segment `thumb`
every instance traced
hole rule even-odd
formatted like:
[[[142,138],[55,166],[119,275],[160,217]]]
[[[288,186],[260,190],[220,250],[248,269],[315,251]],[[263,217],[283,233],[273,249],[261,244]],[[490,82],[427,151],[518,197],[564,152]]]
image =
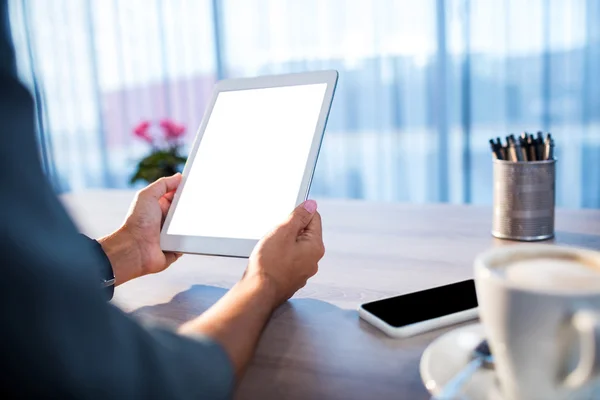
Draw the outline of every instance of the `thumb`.
[[[289,226],[297,234],[308,226],[312,220],[315,213],[317,209],[317,205],[316,201],[312,200],[307,200],[298,206],[290,215],[285,225]]]
[[[142,194],[143,193],[154,198],[158,200],[167,193],[177,189],[181,181],[182,177],[181,173],[177,173],[169,177],[164,177],[159,179],[148,186],[142,190]]]

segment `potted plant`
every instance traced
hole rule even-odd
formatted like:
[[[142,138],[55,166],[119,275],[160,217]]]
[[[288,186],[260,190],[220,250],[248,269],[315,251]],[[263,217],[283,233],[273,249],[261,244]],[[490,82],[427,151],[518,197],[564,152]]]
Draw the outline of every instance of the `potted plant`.
[[[151,145],[151,153],[138,162],[136,170],[130,181],[131,184],[141,181],[151,183],[162,177],[169,176],[181,171],[182,167],[188,158],[180,154],[182,143],[182,137],[186,129],[184,125],[178,124],[170,119],[164,119],[159,122],[159,129],[156,129],[150,121],[142,121],[134,128],[133,132],[134,136],[146,142]]]

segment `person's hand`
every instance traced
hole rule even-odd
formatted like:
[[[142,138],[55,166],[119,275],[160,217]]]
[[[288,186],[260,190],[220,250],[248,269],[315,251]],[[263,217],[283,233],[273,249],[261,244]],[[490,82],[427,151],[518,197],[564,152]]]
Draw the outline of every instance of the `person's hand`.
[[[271,289],[274,297],[274,306],[281,304],[292,296],[295,292],[304,287],[308,279],[317,273],[319,260],[324,256],[325,250],[322,237],[321,217],[317,211],[317,203],[313,200],[308,200],[296,208],[286,220],[267,235],[258,243],[250,257],[249,264],[243,279],[257,278]]]
[[[250,361],[260,335],[275,308],[285,301],[306,284],[307,280],[317,272],[319,260],[323,257],[325,251],[322,238],[321,218],[317,210],[317,204],[312,200],[308,200],[294,210],[288,218],[260,241],[254,249],[243,277],[214,305],[198,317],[183,324],[179,329],[180,334],[194,336],[201,335],[210,337],[217,341],[227,352],[239,380]]]
[[[175,192],[181,181],[181,174],[178,173],[170,177],[162,178],[144,188],[137,193],[124,223],[116,232],[99,240],[112,265],[117,285],[140,276],[162,271],[179,258],[182,254],[170,252],[163,252],[160,247],[160,232]]]

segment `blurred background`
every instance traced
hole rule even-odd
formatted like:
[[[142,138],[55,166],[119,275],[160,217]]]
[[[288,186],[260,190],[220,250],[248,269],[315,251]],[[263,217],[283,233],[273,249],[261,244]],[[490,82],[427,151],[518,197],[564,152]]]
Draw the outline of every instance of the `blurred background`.
[[[37,124],[43,165],[57,193],[92,188],[127,188],[138,161],[148,153],[148,144],[131,133],[141,121],[157,122],[167,117],[187,127],[182,140],[182,154],[190,146],[216,79],[336,68],[341,75],[311,191],[312,196],[390,201],[492,204],[490,138],[526,131],[550,131],[555,138],[558,162],[557,203],[565,208],[600,207],[600,2],[595,0],[81,0],[10,0],[10,19],[21,78],[30,87],[37,104]]]

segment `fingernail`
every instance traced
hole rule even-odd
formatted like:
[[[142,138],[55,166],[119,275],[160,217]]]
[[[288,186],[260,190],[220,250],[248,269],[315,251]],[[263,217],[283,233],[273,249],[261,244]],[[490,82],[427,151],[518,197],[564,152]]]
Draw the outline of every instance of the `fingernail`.
[[[310,213],[312,214],[313,213],[317,210],[317,202],[314,200],[308,200],[304,202],[303,207],[306,210]]]

